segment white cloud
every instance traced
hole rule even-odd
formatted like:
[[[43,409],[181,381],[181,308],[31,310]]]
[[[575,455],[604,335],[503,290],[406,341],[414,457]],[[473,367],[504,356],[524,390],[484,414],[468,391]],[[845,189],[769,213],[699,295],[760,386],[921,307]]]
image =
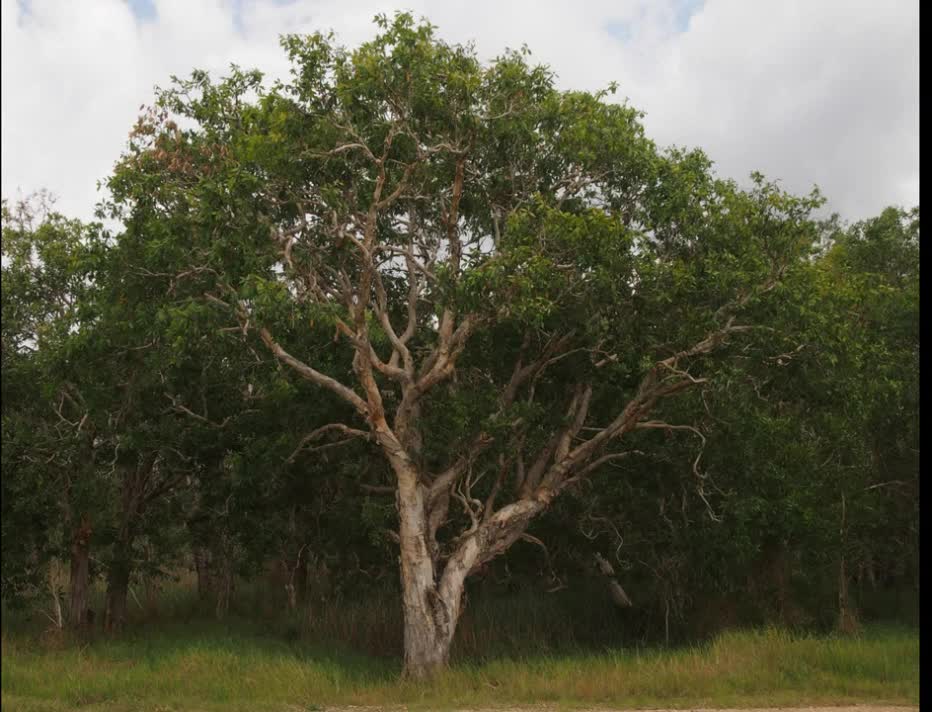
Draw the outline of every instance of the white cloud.
[[[862,2],[847,0],[706,0],[570,0],[561,2],[476,0],[466,4],[427,0],[412,0],[404,6],[431,19],[445,38],[456,41],[475,40],[481,55],[489,59],[507,46],[527,45],[557,72],[561,86],[594,90],[619,80],[621,94],[646,113],[647,132],[660,143],[703,147],[723,174],[741,180],[756,169],[800,192],[818,183],[830,200],[830,207],[853,219],[872,215],[888,204],[912,205],[918,202],[918,4],[915,0]],[[153,86],[197,67],[222,73],[231,62],[284,77],[288,65],[276,39],[280,33],[333,28],[348,46],[372,36],[375,12],[392,12],[396,5],[376,0],[198,0],[154,0],[156,17],[140,23],[124,1],[2,0],[2,192],[6,197],[46,186],[59,196],[61,210],[87,218],[97,197],[95,182],[106,177],[119,154],[140,105],[151,101]]]

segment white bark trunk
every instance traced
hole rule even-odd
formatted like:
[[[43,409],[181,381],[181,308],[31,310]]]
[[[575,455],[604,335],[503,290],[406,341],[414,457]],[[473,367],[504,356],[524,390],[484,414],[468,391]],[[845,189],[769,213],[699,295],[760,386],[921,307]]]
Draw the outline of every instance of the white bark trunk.
[[[404,622],[405,675],[412,678],[426,678],[446,665],[458,615],[452,610],[451,601],[442,599],[437,588],[434,549],[430,541],[426,488],[421,485],[413,468],[403,466],[398,473],[399,486],[398,499],[400,524],[401,574]]]
[[[462,600],[466,579],[479,565],[504,552],[523,532],[531,519],[546,507],[546,502],[529,499],[522,500],[502,509],[465,538],[443,567],[442,576],[439,570],[428,509],[428,490],[419,484],[414,470],[399,472],[398,500],[400,521],[401,569],[404,615],[405,676],[417,679],[429,677],[447,665],[457,624],[462,612]]]

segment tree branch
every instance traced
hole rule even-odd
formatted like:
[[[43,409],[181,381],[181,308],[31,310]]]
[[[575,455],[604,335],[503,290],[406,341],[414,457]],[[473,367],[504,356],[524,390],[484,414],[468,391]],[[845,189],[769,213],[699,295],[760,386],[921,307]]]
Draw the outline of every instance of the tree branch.
[[[289,366],[306,379],[329,390],[354,407],[359,414],[365,417],[369,415],[369,408],[365,401],[353,391],[334,379],[319,372],[290,354],[275,340],[267,329],[262,327],[259,332],[263,342],[277,359]]]
[[[349,442],[355,438],[371,439],[371,434],[364,431],[352,428],[340,423],[332,423],[313,430],[302,438],[299,444],[291,454],[285,461],[288,464],[293,463],[300,452],[305,449],[307,444],[319,438],[328,432],[339,431],[349,437],[329,445],[341,445]]]

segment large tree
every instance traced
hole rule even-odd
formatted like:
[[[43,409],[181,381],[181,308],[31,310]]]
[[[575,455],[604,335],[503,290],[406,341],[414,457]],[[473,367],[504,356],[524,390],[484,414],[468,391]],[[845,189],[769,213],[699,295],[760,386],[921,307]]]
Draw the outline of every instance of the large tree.
[[[789,291],[782,284],[809,252],[817,231],[809,216],[819,197],[793,198],[756,175],[750,192],[717,177],[700,151],[660,150],[644,136],[639,112],[600,93],[558,91],[547,68],[530,65],[525,51],[507,52],[487,65],[478,61],[472,48],[444,43],[429,25],[401,14],[378,20],[380,33],[351,53],[324,35],[283,38],[293,66],[291,83],[264,87],[259,73],[237,70],[218,83],[199,71],[160,94],[155,107],[141,117],[112,181],[114,214],[126,219],[125,239],[145,244],[146,268],[176,296],[223,310],[287,369],[339,399],[338,420],[307,433],[307,442],[355,437],[372,441],[393,472],[397,507],[407,675],[422,677],[445,665],[462,607],[465,578],[511,546],[562,491],[627,456],[637,432],[691,428],[664,418],[669,397],[701,387],[714,375],[715,358],[740,339],[746,349],[768,348],[767,323]],[[330,351],[307,348],[306,330],[332,335]]]

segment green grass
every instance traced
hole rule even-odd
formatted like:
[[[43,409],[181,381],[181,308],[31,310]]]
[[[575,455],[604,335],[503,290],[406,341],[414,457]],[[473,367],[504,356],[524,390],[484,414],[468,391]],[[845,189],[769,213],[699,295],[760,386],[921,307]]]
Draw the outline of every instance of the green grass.
[[[669,650],[607,649],[603,651],[462,661],[430,684],[418,685],[399,681],[397,659],[361,655],[337,646],[285,640],[236,621],[225,623],[163,624],[116,639],[100,638],[86,643],[5,631],[2,641],[2,705],[4,710],[81,710],[107,712],[138,710],[312,710],[334,705],[403,705],[416,709],[542,704],[566,708],[583,706],[660,707],[794,706],[865,703],[919,704],[919,634],[909,629],[870,628],[855,638],[797,635],[775,629],[726,633],[705,645]]]

